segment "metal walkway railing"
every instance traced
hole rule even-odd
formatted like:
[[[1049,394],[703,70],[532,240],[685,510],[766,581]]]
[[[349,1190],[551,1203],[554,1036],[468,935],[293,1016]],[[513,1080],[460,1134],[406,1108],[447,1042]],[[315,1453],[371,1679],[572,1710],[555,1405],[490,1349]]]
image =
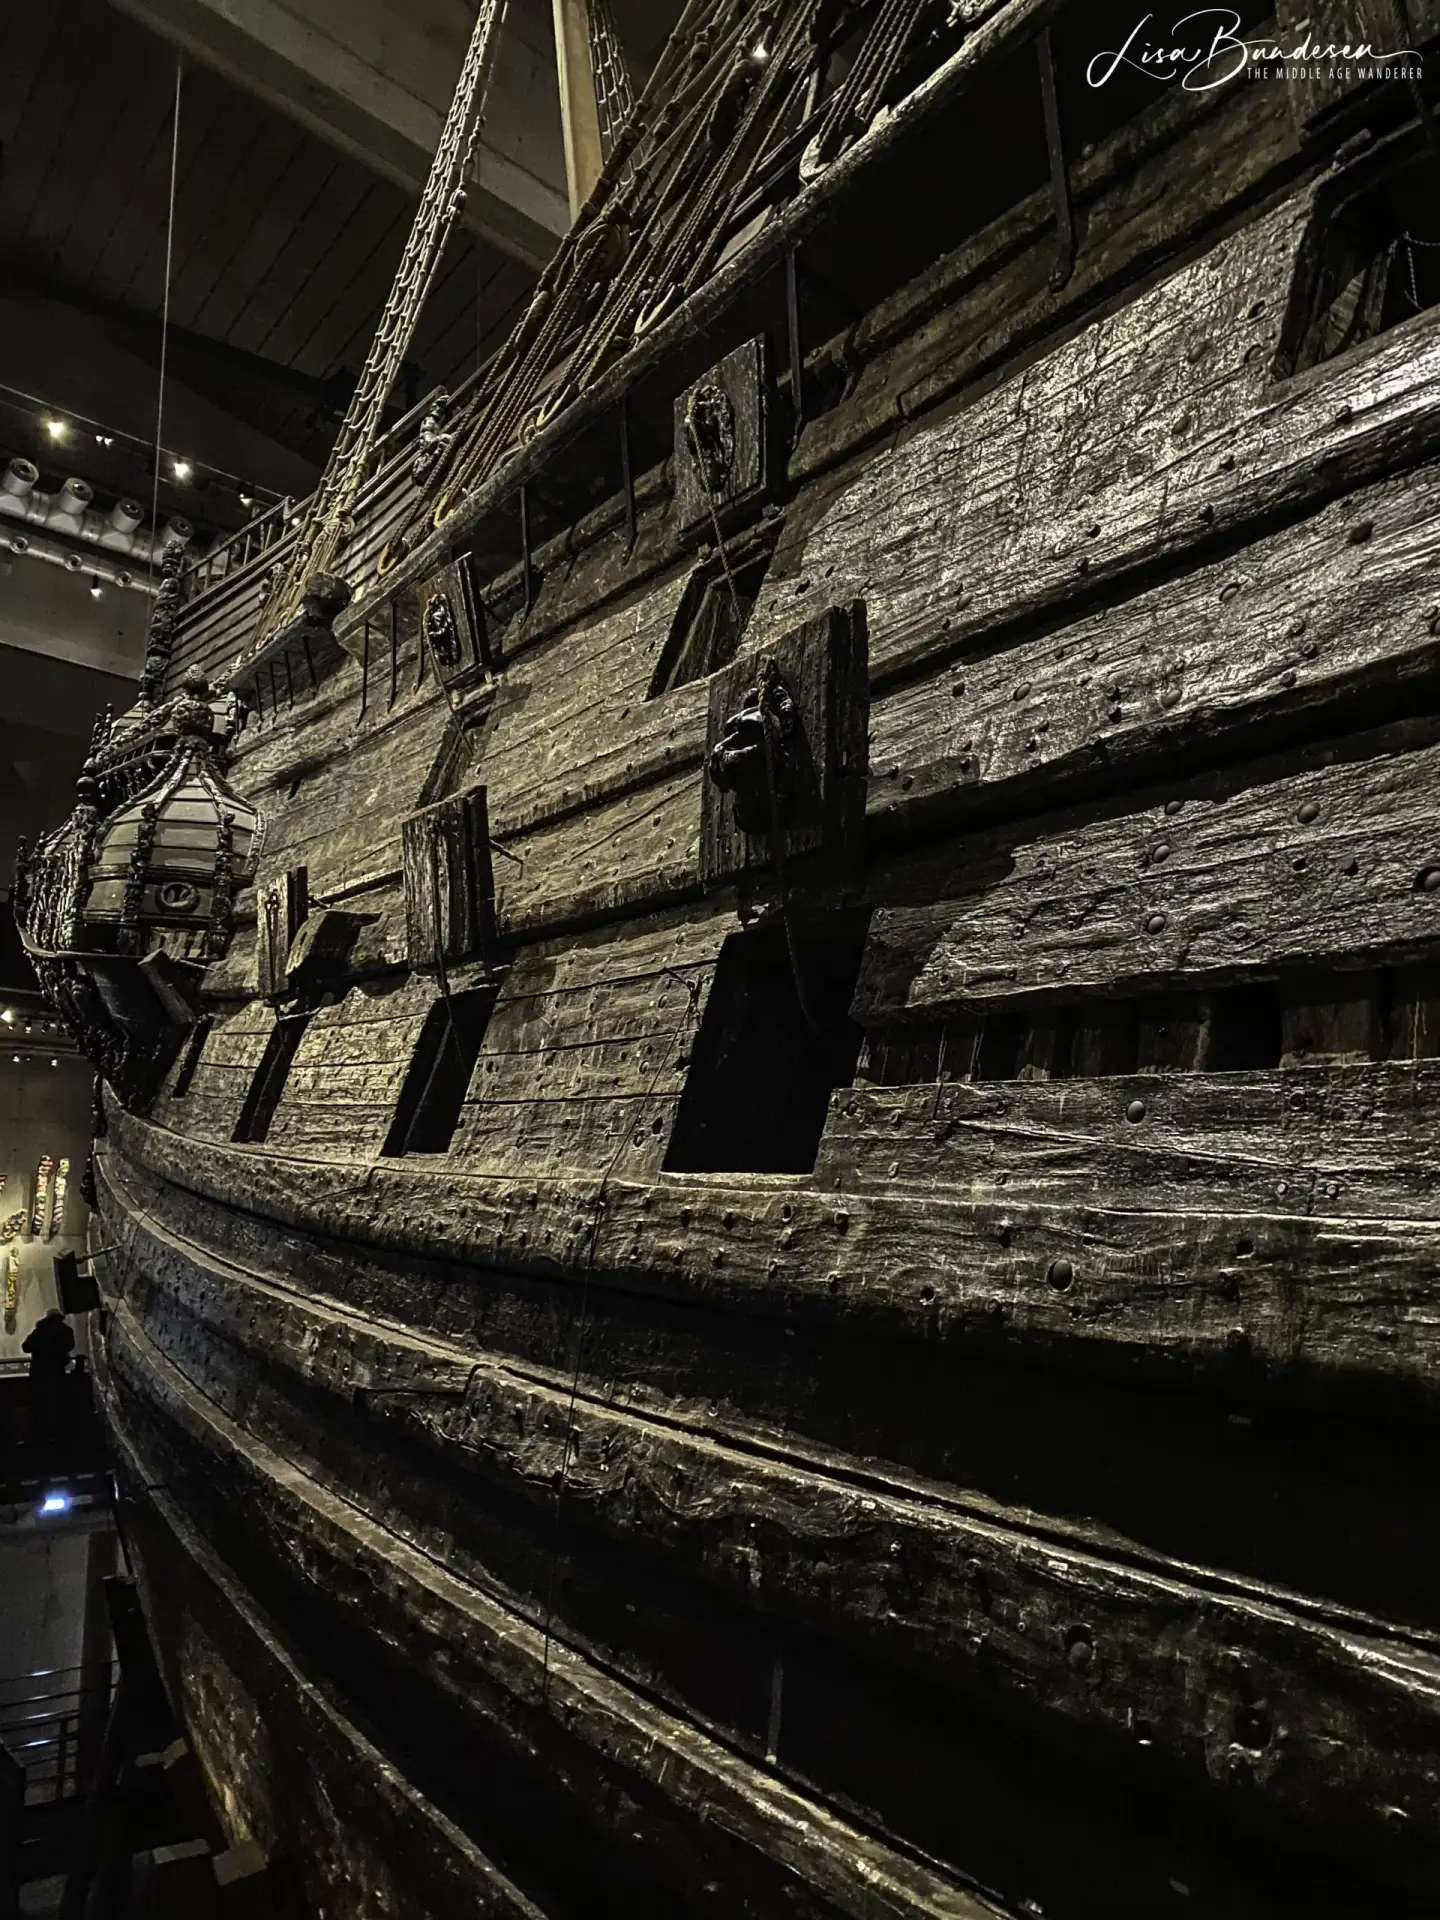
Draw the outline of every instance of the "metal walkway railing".
[[[0,1681],[0,1744],[20,1766],[25,1776],[25,1804],[31,1806],[69,1799],[85,1792],[101,1745],[115,1677],[113,1661],[78,1667],[37,1672]]]

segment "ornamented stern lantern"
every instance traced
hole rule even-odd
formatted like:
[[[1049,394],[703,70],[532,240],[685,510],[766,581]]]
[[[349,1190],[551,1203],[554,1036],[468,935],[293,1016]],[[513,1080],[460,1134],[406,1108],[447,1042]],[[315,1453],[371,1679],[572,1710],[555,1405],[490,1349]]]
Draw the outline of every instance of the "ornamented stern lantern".
[[[236,895],[254,877],[263,826],[256,808],[229,788],[224,777],[240,711],[199,673],[187,673],[176,696],[158,700],[173,636],[176,561],[169,566],[156,606],[139,700],[120,720],[98,722],[71,816],[27,853],[22,846],[14,896],[16,923],[46,995],[83,1051],[126,1103],[143,1099],[182,1031],[196,1016],[203,967],[224,956],[232,937]]]
[[[188,675],[168,711],[168,727],[178,736],[175,750],[160,777],[96,826],[79,917],[87,947],[128,957],[164,953],[177,962],[205,964],[224,956],[232,933],[235,891],[254,876],[259,828],[258,809],[232,792],[221,778],[213,733],[212,690],[202,675]]]

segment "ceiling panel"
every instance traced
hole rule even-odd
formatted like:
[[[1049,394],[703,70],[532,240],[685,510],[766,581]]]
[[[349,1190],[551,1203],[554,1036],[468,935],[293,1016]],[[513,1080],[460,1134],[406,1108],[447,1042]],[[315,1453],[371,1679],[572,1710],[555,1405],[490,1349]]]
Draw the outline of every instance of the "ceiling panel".
[[[318,465],[333,435],[336,398],[361,365],[400,256],[414,207],[409,195],[207,69],[190,64],[182,77],[178,183],[171,259],[170,304],[175,360],[186,380]],[[156,321],[163,310],[175,63],[173,50],[102,0],[67,0],[67,5],[17,8],[7,14],[0,72],[0,273],[111,319]],[[460,379],[496,342],[527,296],[532,275],[479,240],[457,237],[412,350],[419,388]],[[158,360],[158,328],[148,333],[126,327],[129,345],[148,338]],[[206,348],[239,349],[252,358],[245,365]]]

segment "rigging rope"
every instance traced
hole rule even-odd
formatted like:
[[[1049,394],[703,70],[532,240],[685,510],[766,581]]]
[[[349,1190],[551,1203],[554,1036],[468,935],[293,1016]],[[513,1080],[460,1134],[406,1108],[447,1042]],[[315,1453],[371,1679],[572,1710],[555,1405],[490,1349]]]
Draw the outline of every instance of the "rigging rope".
[[[623,127],[634,111],[635,99],[629,67],[607,0],[590,0],[588,11],[590,34],[591,69],[604,158],[608,159]]]
[[[147,587],[153,599],[155,553],[159,538],[159,496],[161,463],[163,455],[163,416],[167,362],[174,232],[177,195],[179,135],[182,91],[183,57],[177,53],[176,60],[163,290],[153,469],[151,535],[147,567]]]
[[[257,639],[263,640],[295,614],[310,576],[331,569],[347,535],[350,512],[366,478],[388,400],[399,375],[419,317],[464,202],[466,182],[470,180],[498,34],[505,12],[505,0],[481,0],[463,66],[407,242],[373,341],[320,484],[308,503],[289,564],[274,586],[262,611]]]

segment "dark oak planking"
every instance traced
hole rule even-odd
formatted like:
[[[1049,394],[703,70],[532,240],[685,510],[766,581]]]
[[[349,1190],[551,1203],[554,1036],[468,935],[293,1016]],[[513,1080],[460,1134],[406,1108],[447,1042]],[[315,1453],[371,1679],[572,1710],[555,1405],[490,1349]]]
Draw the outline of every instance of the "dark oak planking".
[[[1047,820],[972,838],[946,856],[947,870],[964,874],[973,899],[877,911],[856,997],[857,1018],[985,1005],[1016,996],[1234,980],[1293,968],[1423,960],[1432,954],[1440,931],[1440,897],[1424,881],[1440,865],[1433,796],[1440,773],[1437,723],[1423,722],[1170,788],[1169,798],[1148,794],[1062,822]],[[924,861],[877,889],[883,899],[945,884]]]
[[[134,1555],[147,1610],[215,1801],[229,1816],[231,1842],[282,1848],[279,1871],[298,1898],[319,1909],[340,1883],[402,1920],[435,1920],[477,1914],[492,1920],[545,1920],[542,1911],[496,1869],[469,1837],[408,1782],[312,1677],[163,1487],[130,1433],[117,1421],[130,1501],[126,1545]]]
[[[1437,1209],[1432,1116],[1440,1102],[1440,1075],[1433,1060],[1251,1073],[1153,1073],[1046,1081],[989,1081],[846,1089],[834,1096],[816,1170],[817,1184],[882,1192],[895,1184],[993,1203],[1011,1200],[1090,1203],[1099,1192],[1140,1210],[1287,1214],[1384,1222],[1435,1220]]]
[[[1261,729],[1335,726],[1365,697],[1408,711],[1435,706],[1440,689],[1435,567],[1440,555],[1440,472],[1433,468],[1349,496],[1303,522],[1183,576],[998,651],[954,658],[945,674],[898,687],[875,704],[871,817],[903,819],[927,799],[959,794],[979,806],[1013,803],[1018,791],[1051,796],[1067,779],[1114,786],[1168,760],[1235,753]]]
[[[294,1470],[189,1386],[120,1307],[114,1313],[108,1361],[123,1394],[153,1408],[176,1437],[174,1458],[196,1508],[207,1508],[191,1462],[222,1468],[240,1495],[231,1522],[284,1574],[322,1584],[345,1625],[395,1641],[422,1635],[444,1650],[427,1683],[463,1721],[525,1753],[543,1740],[548,1749],[553,1789],[591,1798],[598,1821],[620,1825],[615,1839],[660,1850],[673,1891],[694,1898],[703,1879],[736,1875],[740,1914],[852,1915],[857,1920],[934,1916],[934,1920],[983,1920],[995,1909],[919,1864],[870,1838],[647,1701],[502,1605]],[[681,1835],[712,1821],[718,1842],[687,1857]],[[633,1782],[622,1808],[613,1806],[616,1775]]]
[[[194,1256],[145,1234],[131,1242],[147,1276],[149,1334],[209,1397],[237,1410],[251,1370],[225,1353],[248,1349],[252,1368],[298,1371],[344,1403],[359,1384],[381,1421],[396,1423],[469,1471],[547,1506],[568,1436],[573,1453],[566,1503],[575,1519],[675,1556],[741,1601],[799,1615],[838,1633],[879,1640],[893,1656],[995,1696],[1131,1734],[1138,1714],[1161,1748],[1221,1779],[1351,1823],[1361,1801],[1378,1824],[1396,1804],[1418,1838],[1433,1784],[1427,1777],[1429,1673],[1439,1644],[1408,1644],[1376,1622],[1325,1614],[1295,1596],[1196,1581],[1183,1567],[1105,1561],[1040,1516],[972,1513],[936,1487],[908,1497],[842,1457],[817,1469],[753,1443],[744,1452],[581,1399],[571,1418],[564,1384],[545,1386],[468,1355],[337,1322],[334,1309],[285,1300],[234,1269],[197,1269]],[[349,1496],[386,1523],[392,1494],[350,1488]],[[1255,1698],[1275,1703],[1270,1732],[1248,1733]],[[1084,1662],[1061,1657],[1078,1634],[1089,1650]],[[413,1396],[428,1386],[454,1396],[436,1401]],[[265,1417],[251,1404],[250,1431]]]
[[[308,1230],[424,1257],[547,1275],[618,1274],[627,1288],[815,1325],[844,1324],[871,1334],[1138,1374],[1224,1384],[1255,1394],[1301,1395],[1386,1386],[1395,1416],[1429,1412],[1434,1376],[1435,1223],[1390,1224],[1273,1214],[1132,1211],[1107,1205],[932,1201],[922,1210],[906,1194],[821,1194],[797,1178],[633,1181],[580,1169],[567,1176],[506,1179],[407,1162],[373,1165],[359,1184],[345,1163],[191,1144],[122,1116],[111,1125],[126,1157],[187,1189]],[[1058,1289],[1053,1279],[1058,1262],[1069,1265],[1070,1284]]]
[[[1346,1609],[1428,1630],[1438,1627],[1434,1533],[1411,1507],[1416,1490],[1430,1484],[1439,1436],[1411,1425],[1381,1424],[1259,1396],[1241,1373],[1226,1393],[1177,1395],[1166,1380],[1103,1383],[1083,1371],[1028,1372],[1018,1352],[877,1340],[843,1316],[828,1324],[734,1313],[724,1298],[675,1299],[633,1288],[624,1273],[593,1273],[580,1295],[562,1272],[551,1275],[399,1256],[290,1229],[280,1238],[267,1223],[157,1182],[136,1167],[106,1162],[109,1185],[136,1197],[147,1227],[307,1301],[338,1303],[345,1321],[414,1334],[421,1344],[490,1358],[527,1379],[714,1440],[830,1473],[838,1459],[860,1461],[859,1480],[956,1505],[976,1515],[1053,1514],[1061,1532],[1105,1552],[1208,1567],[1265,1587],[1327,1597]],[[307,1450],[310,1414],[300,1413],[294,1444]]]

